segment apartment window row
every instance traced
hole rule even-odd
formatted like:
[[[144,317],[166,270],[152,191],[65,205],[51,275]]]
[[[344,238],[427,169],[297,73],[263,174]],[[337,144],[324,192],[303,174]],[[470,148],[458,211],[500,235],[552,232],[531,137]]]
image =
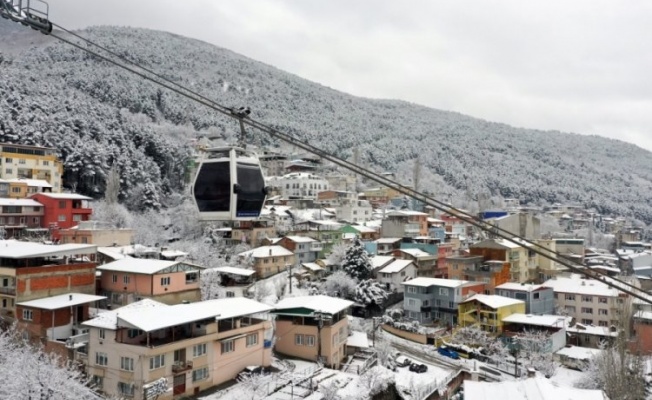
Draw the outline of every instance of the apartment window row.
[[[590,296],[583,295],[581,299],[583,303],[584,302],[593,302],[593,298],[594,297]]]
[[[309,347],[315,346],[315,336],[313,335],[295,334],[295,345],[300,345],[311,346]],[[333,337],[336,338],[337,334]]]
[[[203,344],[200,344],[193,346],[193,358],[199,357],[204,355],[208,352],[207,351],[206,343],[201,343]]]
[[[588,307],[582,307],[581,309],[581,313],[590,314],[594,313],[593,312],[593,309]]]

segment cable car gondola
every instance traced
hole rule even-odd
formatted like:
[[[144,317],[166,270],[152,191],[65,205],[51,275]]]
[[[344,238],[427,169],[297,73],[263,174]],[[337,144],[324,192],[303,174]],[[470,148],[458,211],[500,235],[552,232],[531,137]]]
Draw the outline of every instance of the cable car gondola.
[[[226,221],[249,220],[258,218],[266,200],[267,190],[260,163],[256,154],[239,147],[218,147],[206,149],[204,158],[200,161],[192,188],[192,195],[196,203],[201,221]]]
[[[45,34],[50,34],[53,28],[52,24],[49,20],[49,6],[46,2],[39,0],[0,0],[0,16],[6,19],[10,19],[28,26]]]

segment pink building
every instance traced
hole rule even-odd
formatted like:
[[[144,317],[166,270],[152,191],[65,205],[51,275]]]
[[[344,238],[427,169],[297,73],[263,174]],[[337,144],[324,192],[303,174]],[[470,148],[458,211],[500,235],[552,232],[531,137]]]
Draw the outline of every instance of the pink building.
[[[99,292],[108,298],[109,304],[113,307],[119,307],[146,298],[154,299],[166,304],[178,304],[184,302],[195,302],[201,300],[199,277],[199,267],[182,262],[152,259],[141,259],[128,257],[99,266],[96,269],[101,272]]]

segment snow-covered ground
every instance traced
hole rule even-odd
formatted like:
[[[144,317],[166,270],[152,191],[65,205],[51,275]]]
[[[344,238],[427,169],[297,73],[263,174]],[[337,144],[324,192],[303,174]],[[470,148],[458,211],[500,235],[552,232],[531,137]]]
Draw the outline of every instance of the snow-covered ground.
[[[560,386],[574,387],[575,382],[576,382],[583,377],[585,373],[580,371],[570,369],[563,367],[558,367],[554,375],[550,379],[550,380]]]

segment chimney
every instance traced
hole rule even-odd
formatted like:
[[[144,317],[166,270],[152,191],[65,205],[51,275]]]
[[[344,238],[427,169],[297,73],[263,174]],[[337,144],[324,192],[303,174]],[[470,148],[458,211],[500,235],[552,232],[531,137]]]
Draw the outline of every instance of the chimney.
[[[69,300],[72,301],[73,300],[73,296],[71,293],[69,296]]]
[[[269,251],[269,256],[272,256],[272,249],[270,246]]]

